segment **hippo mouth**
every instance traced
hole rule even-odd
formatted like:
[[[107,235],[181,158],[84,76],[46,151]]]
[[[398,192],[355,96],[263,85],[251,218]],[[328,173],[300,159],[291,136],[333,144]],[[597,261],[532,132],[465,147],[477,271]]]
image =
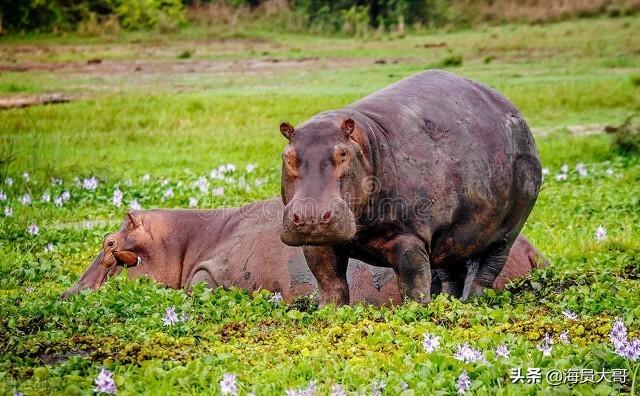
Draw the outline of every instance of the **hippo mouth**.
[[[306,224],[302,226],[286,221],[283,224],[280,234],[282,242],[290,246],[317,245],[334,245],[346,243],[351,241],[355,238],[357,229],[355,220],[352,213],[349,210],[350,215],[342,219],[328,223],[318,223]]]

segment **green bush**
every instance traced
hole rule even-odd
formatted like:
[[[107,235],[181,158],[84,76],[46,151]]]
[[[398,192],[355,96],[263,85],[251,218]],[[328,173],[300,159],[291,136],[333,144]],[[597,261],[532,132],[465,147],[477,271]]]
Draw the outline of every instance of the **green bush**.
[[[114,15],[120,25],[128,29],[140,29],[159,28],[163,30],[169,30],[178,26],[184,22],[183,3],[179,0],[54,0],[50,1],[34,0],[10,1],[0,7],[1,27],[8,31],[27,31],[44,32],[80,29],[84,32],[92,32],[99,22],[105,20],[112,27]]]
[[[626,119],[622,125],[618,127],[608,127],[608,132],[613,134],[613,150],[623,155],[636,155],[640,154],[640,122],[638,122],[638,114],[634,114]]]

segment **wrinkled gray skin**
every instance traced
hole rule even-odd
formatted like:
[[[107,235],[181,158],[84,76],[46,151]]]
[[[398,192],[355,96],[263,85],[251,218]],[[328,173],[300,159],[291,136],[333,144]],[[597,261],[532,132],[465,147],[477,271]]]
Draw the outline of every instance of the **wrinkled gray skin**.
[[[286,301],[311,294],[318,285],[308,267],[301,249],[287,246],[281,242],[278,234],[283,208],[280,198],[250,204],[241,208],[213,210],[160,210],[138,211],[128,214],[120,230],[105,237],[102,250],[77,283],[62,296],[66,297],[85,289],[98,289],[111,276],[120,273],[124,265],[130,266],[127,274],[132,278],[147,276],[170,287],[190,289],[196,282],[205,282],[210,286],[238,287],[253,291],[260,289],[281,292]],[[402,302],[393,270],[374,267],[352,259],[347,275],[352,303],[365,302],[377,305]],[[517,247],[512,250],[509,263],[495,284],[502,289],[507,281],[525,275],[541,261],[539,254],[524,237],[519,237]],[[434,276],[432,291],[436,294],[440,288],[438,277]]]
[[[289,140],[282,156],[282,197],[285,204],[281,240],[288,245],[302,246],[308,263],[319,284],[321,303],[346,303],[350,299],[346,276],[349,258],[356,258],[376,266],[392,268],[398,277],[402,295],[421,302],[429,302],[432,271],[440,272],[444,292],[464,297],[481,293],[482,288],[491,287],[504,266],[511,248],[536,201],[541,181],[541,167],[533,137],[521,113],[504,97],[488,87],[444,71],[432,70],[411,76],[341,109],[320,113],[295,128],[287,123],[280,124],[280,132]]]

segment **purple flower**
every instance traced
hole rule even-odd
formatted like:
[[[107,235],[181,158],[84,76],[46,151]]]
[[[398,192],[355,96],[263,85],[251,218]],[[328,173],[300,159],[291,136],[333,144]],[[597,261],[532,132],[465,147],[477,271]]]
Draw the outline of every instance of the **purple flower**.
[[[594,237],[596,241],[601,242],[607,239],[607,232],[604,226],[600,225],[602,226],[597,227],[594,234]]]
[[[426,333],[423,336],[423,343],[422,341],[423,348],[426,352],[431,353],[439,349],[440,345],[440,337]]]
[[[465,370],[463,370],[457,380],[456,385],[457,393],[460,394],[464,394],[469,391],[469,390],[471,386],[471,382],[470,378]]]
[[[48,192],[44,192],[41,197],[41,201],[46,203],[50,202],[50,195]]]
[[[566,173],[564,174],[568,173],[569,168],[568,164],[563,164],[561,168],[561,173]]]
[[[283,299],[281,292],[275,292],[272,296],[270,300],[271,302],[275,304],[279,304]]]
[[[11,217],[13,214],[12,208],[8,206],[5,206],[4,211],[4,216],[7,217]]]
[[[570,338],[569,340],[568,330],[564,330],[559,336],[560,341],[565,344],[570,344]]]
[[[23,393],[18,391],[14,389],[12,393],[12,396],[24,396],[24,394]]]
[[[0,201],[6,201],[7,199],[7,195],[4,191],[0,190]]]
[[[54,205],[58,207],[64,206],[63,205],[64,202],[63,199],[61,196],[59,196],[54,199]]]
[[[116,385],[113,377],[113,373],[106,369],[102,369],[97,377],[94,382],[95,386],[94,391],[97,393],[104,393],[112,395],[117,392]]]
[[[198,199],[194,197],[190,197],[189,200],[188,206],[193,208],[198,206]]]
[[[250,173],[254,171],[256,167],[256,165],[252,163],[250,163],[246,165],[246,169],[247,173]]]
[[[625,349],[625,357],[635,362],[636,361],[640,358],[640,339],[635,338],[637,339],[634,339],[628,343]]]
[[[122,191],[118,188],[117,187],[114,191],[112,201],[114,206],[116,207],[120,207],[122,204],[123,195]]]
[[[552,339],[548,334],[545,334],[545,335],[542,341],[538,346],[537,349],[541,351],[544,357],[548,357],[551,356],[553,340]]]
[[[316,387],[316,383],[313,379],[312,382],[311,380],[306,388],[292,389],[287,390],[286,393],[287,396],[311,396],[315,395],[317,391]]]
[[[496,356],[506,358],[508,358],[510,354],[510,350],[508,348],[506,344],[502,344],[496,348]]]
[[[224,195],[224,189],[223,187],[219,187],[214,189],[213,188],[213,192],[212,190],[214,196],[220,196]]]
[[[627,343],[627,329],[624,323],[621,319],[617,319],[614,323],[610,335],[610,339],[614,346],[617,348]]]
[[[238,394],[237,381],[237,377],[235,374],[231,374],[225,373],[222,379],[219,384],[220,386],[220,390],[223,395],[230,395],[235,396]]]
[[[12,186],[13,184],[13,179],[11,177],[7,177],[5,180],[5,184],[9,186]]]
[[[174,195],[173,190],[172,188],[168,188],[163,194],[163,198],[166,199],[172,198]]]
[[[471,363],[479,361],[486,361],[485,357],[482,354],[479,350],[472,348],[466,343],[459,346],[454,356],[456,359],[466,363]]]
[[[27,227],[27,231],[30,235],[34,236],[38,235],[39,231],[39,227],[35,224],[32,224]]]
[[[49,243],[45,246],[44,251],[45,253],[49,253],[54,251],[55,249],[55,247],[53,243]]]
[[[70,198],[70,193],[67,191],[63,191],[61,195],[62,200],[65,202],[69,200]]]
[[[93,175],[91,178],[87,178],[83,179],[82,185],[83,189],[91,191],[95,190],[98,186],[98,181]]]
[[[173,325],[179,322],[180,320],[177,315],[173,306],[171,307],[166,308],[165,313],[163,320],[164,325],[167,326]]]
[[[24,205],[30,205],[32,201],[30,194],[27,193],[20,197],[18,201]]]
[[[566,181],[568,176],[567,175],[566,173],[560,173],[555,176],[555,180],[558,181]]]

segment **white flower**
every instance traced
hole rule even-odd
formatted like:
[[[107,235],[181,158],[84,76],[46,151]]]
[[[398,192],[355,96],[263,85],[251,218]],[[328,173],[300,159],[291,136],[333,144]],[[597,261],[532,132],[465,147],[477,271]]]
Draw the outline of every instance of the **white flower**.
[[[246,169],[247,173],[250,173],[254,171],[256,167],[256,165],[252,163],[250,163],[246,165]]]
[[[483,355],[479,350],[472,348],[466,343],[459,346],[453,357],[457,359],[466,363],[471,363],[479,361],[487,361]]]
[[[168,188],[163,194],[163,198],[165,199],[172,198],[174,195],[173,190],[172,188]]]
[[[8,206],[5,206],[4,211],[4,216],[7,217],[11,217],[13,214],[12,208]]]
[[[578,315],[573,312],[569,310],[563,310],[563,315],[569,320],[574,320],[572,321],[578,320]]]
[[[82,185],[83,189],[91,191],[95,190],[98,186],[98,181],[93,175],[92,177],[83,179]]]
[[[556,174],[555,179],[557,181],[566,181],[568,176],[567,175],[566,173],[561,173],[557,175]]]
[[[422,342],[423,347],[426,352],[431,353],[439,349],[440,345],[440,337],[426,333],[423,336],[423,344]]]
[[[338,384],[334,384],[333,386],[332,384],[330,396],[345,396],[347,395],[345,390],[342,386]]]
[[[59,186],[63,184],[63,180],[61,179],[56,178],[52,178],[51,180],[51,184],[55,186]]]
[[[34,236],[38,235],[39,231],[39,227],[35,224],[32,224],[28,226],[27,231],[30,235]]]
[[[150,179],[150,175],[148,174],[144,174],[141,179],[142,179],[143,182],[148,182]]]
[[[54,205],[58,207],[61,207],[63,205],[64,201],[62,197],[63,196],[59,196],[54,199]]]
[[[55,247],[53,243],[49,243],[45,246],[44,251],[45,253],[49,253],[54,251],[55,249]]]
[[[236,168],[235,164],[230,163],[226,165],[225,173],[226,172],[233,172],[237,169]]]
[[[119,207],[122,205],[123,195],[122,191],[118,188],[117,187],[114,191],[112,201],[114,206]]]
[[[566,174],[567,173],[568,173],[569,168],[568,164],[563,164],[561,168],[561,172]]]
[[[607,232],[604,226],[600,225],[602,226],[597,227],[594,234],[594,237],[596,241],[601,242],[607,239]]]
[[[510,354],[510,350],[508,348],[506,344],[502,344],[496,348],[496,356],[506,358],[508,358]]]
[[[541,351],[543,354],[543,356],[547,357],[551,356],[553,340],[552,339],[548,334],[545,334],[545,336],[542,341],[538,346],[537,349]]]
[[[85,221],[84,224],[85,228],[88,229],[92,229],[94,225],[93,222],[89,221]]]
[[[237,377],[235,374],[231,374],[225,373],[222,379],[219,384],[220,386],[220,390],[223,395],[232,395],[234,396],[238,394],[237,383]]]
[[[220,196],[224,195],[224,189],[223,187],[214,188],[212,192],[214,196]]]
[[[547,167],[543,168],[542,169],[542,175],[544,176],[549,174],[550,172],[549,168],[545,168]]]
[[[0,191],[0,201],[5,201],[7,200],[7,196],[5,192],[1,190]]]
[[[19,202],[20,202],[24,205],[30,205],[32,201],[30,194],[26,193],[26,194],[19,198]]]
[[[44,192],[41,197],[41,201],[46,203],[50,202],[50,195],[48,192]]]
[[[580,176],[582,177],[586,177],[588,174],[588,172],[586,166],[582,163],[578,163],[575,168],[575,169]]]
[[[70,193],[67,191],[63,191],[61,195],[62,200],[65,202],[69,200],[70,198]]]
[[[169,182],[169,180],[167,179],[163,179],[161,182],[161,186],[166,186]]]
[[[564,330],[559,336],[560,341],[565,344],[569,344],[570,342],[568,332],[568,330]]]
[[[190,197],[189,200],[189,207],[197,207],[198,205],[198,199],[194,197]]]
[[[372,382],[371,386],[372,390],[372,396],[380,396],[382,395],[382,391],[386,388],[386,382],[382,380],[377,380]]]
[[[9,186],[12,186],[13,184],[13,179],[11,177],[7,177],[5,180],[5,184]]]
[[[29,182],[30,180],[30,176],[29,172],[25,171],[22,175],[23,179],[25,182]]]
[[[129,205],[130,209],[135,210],[139,210],[141,209],[141,205],[139,203],[137,199],[133,199],[130,203]]]
[[[203,193],[207,193],[208,191],[208,182],[206,178],[207,177],[200,177],[196,183],[199,190]]]
[[[609,176],[611,176],[615,173],[614,172],[612,168],[608,168],[607,170],[606,168],[605,174]]]
[[[224,172],[222,172],[219,168],[217,169],[213,169],[210,173],[210,178],[215,179],[223,179],[224,177]]]

